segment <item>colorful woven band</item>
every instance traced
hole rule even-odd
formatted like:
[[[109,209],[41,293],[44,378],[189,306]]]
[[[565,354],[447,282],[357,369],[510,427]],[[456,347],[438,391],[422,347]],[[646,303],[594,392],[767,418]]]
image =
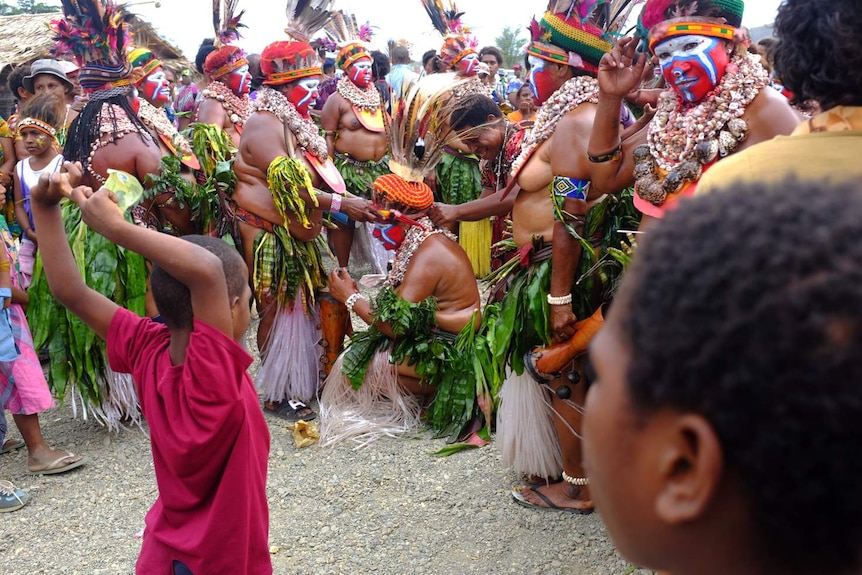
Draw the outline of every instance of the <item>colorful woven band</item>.
[[[457,66],[459,62],[469,55],[476,54],[476,51],[471,48],[460,53],[452,62],[451,67]]]
[[[568,51],[580,55],[585,61],[597,66],[602,57],[613,49],[613,44],[603,38],[603,31],[599,28],[590,24],[574,25],[555,14],[547,11],[544,16],[541,23],[550,35],[550,39],[544,39],[549,43]]]
[[[84,91],[88,93],[104,89],[106,84],[112,87],[120,87],[129,86],[131,82],[129,77],[131,70],[129,63],[125,61],[121,62],[113,62],[98,61],[85,64],[81,69],[79,76],[79,82]]]
[[[230,62],[230,61],[221,67],[213,71],[210,75],[214,80],[225,76],[237,70],[243,66],[248,65],[248,60],[244,57],[243,57],[235,61]]]
[[[384,197],[387,203],[394,203],[413,210],[420,211],[428,209],[434,203],[433,192],[429,186],[422,182],[409,182],[394,174],[387,174],[376,179],[373,184],[373,190]]]
[[[268,78],[262,84],[269,85],[279,85],[288,83],[303,78],[322,74],[322,69],[318,66],[314,66],[282,72],[271,73]]]
[[[341,48],[336,58],[336,66],[340,69],[346,71],[357,61],[363,58],[371,58],[371,57],[363,43],[353,42]]]
[[[726,40],[733,40],[735,28],[726,25],[722,25],[703,22],[685,22],[678,21],[670,24],[660,24],[655,27],[651,33],[651,37],[649,46],[650,51],[654,53],[656,45],[670,38],[680,36],[689,35],[693,35],[714,37]]]
[[[28,117],[18,120],[16,130],[19,136],[24,129],[31,129],[42,133],[52,138],[55,138],[57,133],[56,129],[49,124],[41,120],[31,117]]]
[[[571,65],[570,60],[569,53],[562,49],[542,43],[532,42],[527,49],[527,54],[532,55],[544,60],[563,65]],[[582,64],[578,68],[597,75],[598,70],[597,66],[583,60]]]

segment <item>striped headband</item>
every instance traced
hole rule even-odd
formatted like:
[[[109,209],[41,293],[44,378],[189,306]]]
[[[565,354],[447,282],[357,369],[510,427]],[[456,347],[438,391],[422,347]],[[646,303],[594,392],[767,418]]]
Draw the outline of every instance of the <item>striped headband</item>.
[[[734,37],[735,28],[725,25],[699,21],[674,21],[676,22],[659,24],[651,31],[650,38],[649,48],[651,52],[655,53],[655,47],[660,43],[670,38],[687,35],[707,36],[732,41]]]
[[[262,83],[266,85],[277,85],[284,84],[303,78],[322,74],[322,69],[318,66],[314,66],[310,67],[302,68],[295,70],[280,72],[273,73]]]
[[[16,130],[19,136],[24,129],[31,129],[42,133],[52,138],[56,138],[57,132],[55,128],[46,122],[43,121],[36,118],[28,117],[18,120]]]

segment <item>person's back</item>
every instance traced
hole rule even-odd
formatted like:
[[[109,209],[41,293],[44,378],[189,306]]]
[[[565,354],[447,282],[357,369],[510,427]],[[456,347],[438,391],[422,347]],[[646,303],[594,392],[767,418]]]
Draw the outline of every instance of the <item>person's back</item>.
[[[273,573],[268,548],[268,511],[265,491],[269,436],[247,368],[253,360],[239,343],[250,322],[248,272],[240,255],[220,239],[196,236],[181,239],[126,223],[111,192],[70,186],[81,177],[80,168],[67,163],[64,168],[71,173],[52,176],[50,189],[45,177],[33,191],[33,216],[44,231],[43,265],[55,298],[105,339],[112,370],[133,375],[142,411],[149,425],[159,496],[147,516],[143,545],[136,569],[139,574],[168,573],[179,566],[196,575],[232,574],[268,575]],[[98,233],[129,250],[136,251],[154,263],[151,281],[154,299],[165,325],[133,314],[83,284],[67,243],[57,203],[61,197],[70,197],[81,209],[83,220]]]

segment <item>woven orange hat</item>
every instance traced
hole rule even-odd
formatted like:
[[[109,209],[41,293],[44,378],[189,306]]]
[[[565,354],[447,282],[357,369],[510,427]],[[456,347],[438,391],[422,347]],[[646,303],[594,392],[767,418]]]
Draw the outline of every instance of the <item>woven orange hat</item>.
[[[261,71],[265,78],[263,84],[271,86],[286,84],[304,78],[322,74],[322,67],[316,51],[307,43],[295,41],[279,41],[268,45],[261,54],[260,61]]]
[[[376,179],[372,185],[374,202],[404,212],[420,212],[429,209],[434,202],[432,189],[423,182],[409,182],[394,174],[387,174]]]

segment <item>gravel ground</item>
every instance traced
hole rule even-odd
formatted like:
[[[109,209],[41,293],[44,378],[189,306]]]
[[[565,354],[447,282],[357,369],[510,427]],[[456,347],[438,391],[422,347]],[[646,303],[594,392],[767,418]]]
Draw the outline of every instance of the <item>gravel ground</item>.
[[[536,511],[516,505],[508,493],[518,478],[501,467],[494,445],[438,459],[429,455],[446,444],[427,435],[412,439],[383,439],[358,452],[349,443],[327,448],[294,448],[291,434],[282,421],[267,417],[272,439],[268,481],[271,552],[275,574],[330,575],[378,574],[457,575],[475,574],[524,575],[619,575],[638,572],[616,553],[598,516]],[[88,456],[87,465],[66,474],[43,477],[26,474],[26,449],[0,456],[0,478],[9,479],[32,494],[31,502],[23,510],[1,517],[0,572],[6,575],[62,574],[67,575],[132,574],[141,543],[135,536],[143,528],[144,516],[157,494],[147,434],[137,429],[114,434],[93,423],[74,419],[67,405],[42,414],[42,427],[49,444]],[[11,417],[7,415],[10,437],[19,437]]]

